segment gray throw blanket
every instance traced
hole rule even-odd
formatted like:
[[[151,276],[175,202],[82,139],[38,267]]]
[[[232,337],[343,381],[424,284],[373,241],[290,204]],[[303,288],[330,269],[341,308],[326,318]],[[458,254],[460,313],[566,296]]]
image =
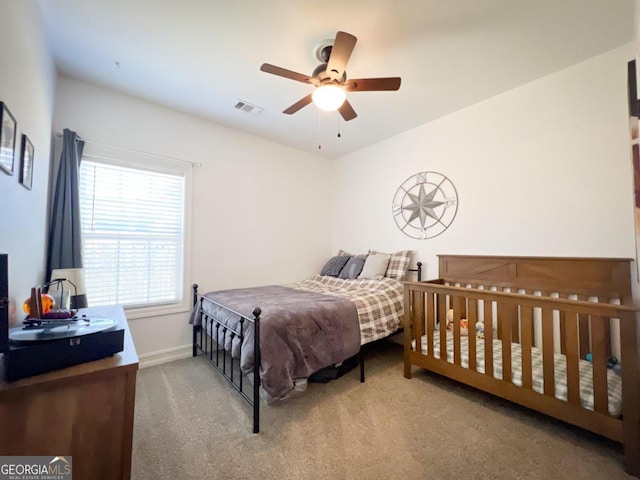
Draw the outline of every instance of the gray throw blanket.
[[[265,391],[274,398],[283,398],[294,388],[294,380],[306,378],[324,367],[341,362],[357,353],[360,347],[360,331],[357,309],[351,301],[339,297],[297,290],[282,286],[266,286],[260,287],[220,291],[208,293],[204,296],[251,319],[254,307],[261,307],[260,326],[261,364],[260,373],[261,382]],[[243,328],[247,332],[242,347],[241,369],[245,373],[252,372],[254,359],[253,344],[253,324],[245,321]],[[238,328],[239,316],[204,299],[203,306],[206,313],[232,328]],[[228,335],[224,346],[234,357],[239,358],[239,342],[237,338],[232,341]],[[201,314],[198,302],[191,315],[190,324],[201,325]]]

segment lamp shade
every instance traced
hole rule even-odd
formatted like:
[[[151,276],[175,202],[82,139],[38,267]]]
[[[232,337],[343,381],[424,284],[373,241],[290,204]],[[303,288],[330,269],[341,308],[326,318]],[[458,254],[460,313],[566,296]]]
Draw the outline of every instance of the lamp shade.
[[[343,104],[346,98],[346,93],[343,88],[332,84],[328,84],[326,85],[321,85],[314,90],[312,94],[312,99],[318,108],[325,111],[335,111]]]
[[[67,269],[54,269],[51,273],[51,281],[56,280],[64,280],[62,283],[64,289],[70,291],[70,308],[75,309],[80,308],[84,308],[88,306],[86,291],[86,287],[84,269],[80,268],[71,268]]]

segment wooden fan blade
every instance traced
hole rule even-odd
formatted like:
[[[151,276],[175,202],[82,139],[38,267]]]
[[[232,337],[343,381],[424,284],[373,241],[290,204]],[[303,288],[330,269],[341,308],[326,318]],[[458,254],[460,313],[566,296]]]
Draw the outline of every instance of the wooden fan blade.
[[[348,100],[345,100],[341,107],[338,110],[342,116],[345,121],[348,121],[353,119],[357,117],[357,115],[355,111],[351,105]]]
[[[388,77],[386,78],[377,78],[355,79],[349,79],[344,86],[346,90],[351,91],[392,91],[400,89],[401,77]]]
[[[279,76],[297,81],[304,83],[313,83],[312,78],[306,75],[289,70],[269,64],[265,63],[260,66],[261,71]]]
[[[313,95],[309,94],[298,101],[282,112],[285,114],[291,114],[296,113],[296,112],[312,102],[312,96]]]
[[[332,47],[326,70],[327,74],[334,80],[338,80],[342,78],[345,69],[357,41],[356,37],[348,33],[339,31],[337,34]]]

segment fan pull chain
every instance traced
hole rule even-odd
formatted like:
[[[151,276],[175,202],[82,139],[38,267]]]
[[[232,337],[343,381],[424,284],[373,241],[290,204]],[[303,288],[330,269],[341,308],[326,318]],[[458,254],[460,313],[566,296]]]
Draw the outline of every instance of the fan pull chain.
[[[322,114],[319,108],[318,111],[318,137],[320,140],[321,136],[321,122]],[[320,141],[319,140],[318,149],[321,150],[322,148]]]
[[[337,137],[340,138],[341,138],[341,132],[340,128],[341,126],[341,122],[340,115],[337,116],[338,124],[338,130]]]

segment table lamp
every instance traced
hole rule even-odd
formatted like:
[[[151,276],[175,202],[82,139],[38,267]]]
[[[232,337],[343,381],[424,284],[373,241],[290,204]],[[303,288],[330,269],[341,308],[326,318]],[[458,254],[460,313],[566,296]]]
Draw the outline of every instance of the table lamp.
[[[84,308],[88,306],[86,291],[85,277],[83,268],[70,268],[66,269],[54,269],[51,273],[51,282],[57,280],[61,280],[62,290],[61,294],[64,297],[64,293],[69,292],[70,305],[66,305],[65,298],[60,299],[61,303],[59,308],[69,308],[73,309]]]

